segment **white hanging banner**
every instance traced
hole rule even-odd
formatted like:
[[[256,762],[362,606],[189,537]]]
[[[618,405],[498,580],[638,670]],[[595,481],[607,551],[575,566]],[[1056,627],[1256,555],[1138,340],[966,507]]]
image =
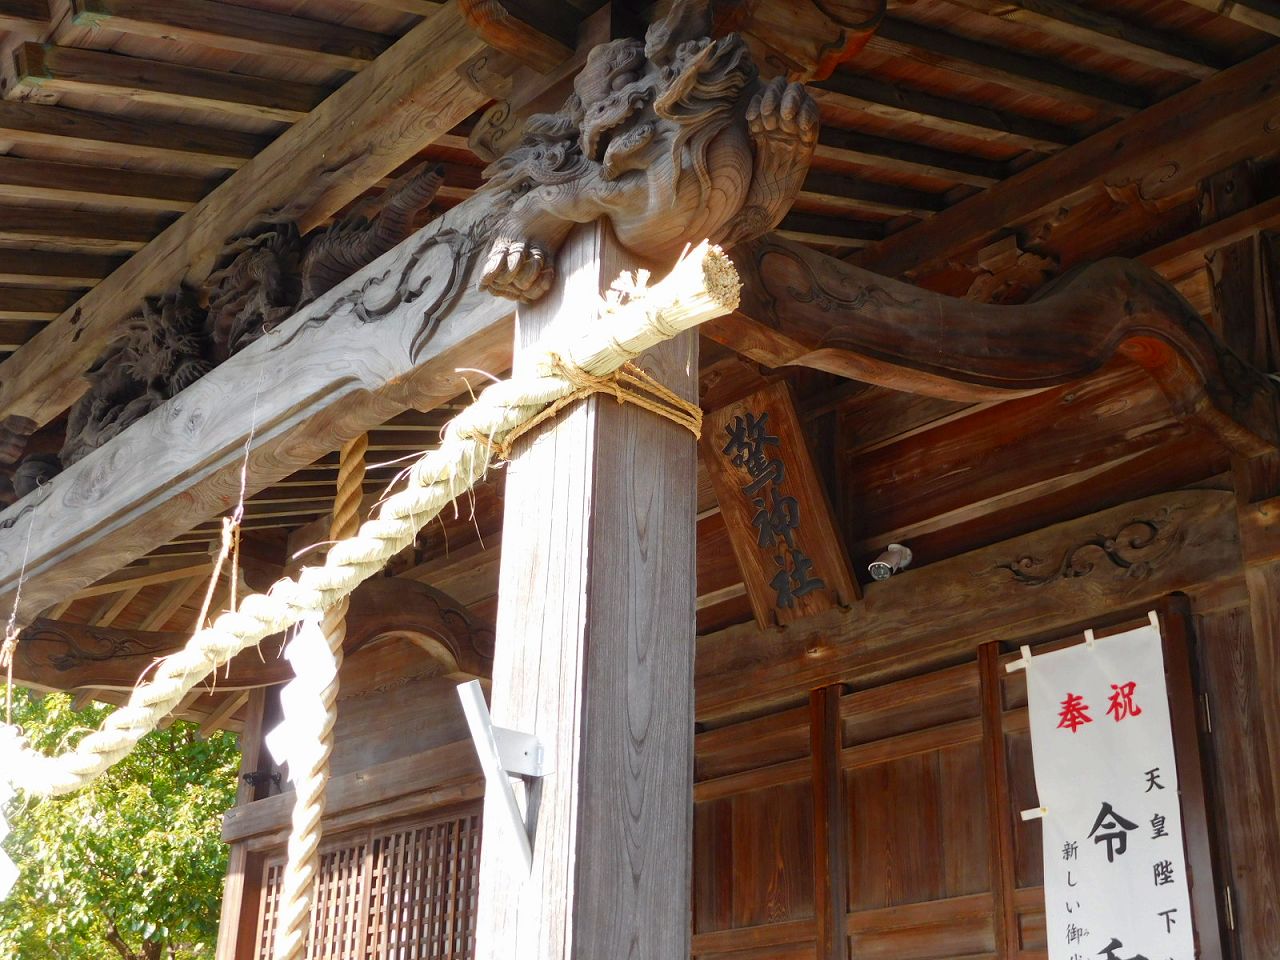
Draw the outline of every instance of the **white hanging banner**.
[[[1160,633],[1153,614],[1152,624],[1123,634],[1098,639],[1025,660],[1035,779],[1042,813],[1048,960],[1194,960],[1195,953],[1175,760]]]

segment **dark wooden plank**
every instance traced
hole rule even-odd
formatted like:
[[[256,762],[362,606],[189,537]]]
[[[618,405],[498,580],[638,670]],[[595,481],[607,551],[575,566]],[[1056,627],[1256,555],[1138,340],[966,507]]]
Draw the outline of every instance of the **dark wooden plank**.
[[[1264,33],[1280,36],[1280,5],[1274,0],[1234,0],[1228,4],[1218,0],[1187,0],[1187,2],[1245,25]]]
[[[1068,0],[949,0],[954,3],[1012,23],[1029,26],[1042,33],[1111,54],[1135,63],[1203,80],[1227,65],[1193,43],[1169,32],[1149,28],[1135,22]]]
[[[43,323],[37,322],[26,322],[10,320],[1,320],[0,325],[0,351],[12,351],[17,349],[43,328]],[[4,311],[0,308],[0,317]]]
[[[805,200],[817,201],[825,205],[895,215],[909,214],[919,216],[927,216],[943,208],[943,195],[821,171],[811,171],[806,177],[799,196]]]
[[[73,22],[78,25],[163,40],[193,43],[208,47],[257,55],[285,57],[352,71],[361,69],[388,47],[392,38],[347,26],[209,0],[72,0]]]
[[[14,89],[105,96],[193,111],[214,110],[252,118],[288,122],[296,121],[316,107],[330,93],[327,88],[311,84],[228,73],[204,68],[124,56],[80,48],[45,46],[29,43],[17,49]]]
[[[376,823],[385,807],[402,798],[411,799],[418,811],[477,798],[482,792],[482,781],[473,743],[466,740],[391,761],[332,779],[327,788],[326,819],[343,820],[345,826],[354,826],[358,816],[367,826],[370,818]],[[288,790],[253,802],[233,807],[223,818],[222,838],[225,843],[235,843],[253,838],[269,837],[288,826],[294,799],[294,791]],[[326,822],[326,833],[333,832]]]
[[[257,154],[267,142],[263,137],[240,132],[106,115],[51,105],[0,100],[0,139],[26,145],[60,148],[97,154],[110,162],[130,157],[155,158],[210,169],[236,169]]]
[[[77,292],[60,289],[48,289],[17,287],[0,287],[0,320],[51,320],[70,307],[78,298]]]
[[[810,695],[809,722],[812,764],[812,791],[814,834],[815,925],[818,937],[816,948],[818,960],[844,960],[846,953],[845,917],[848,907],[847,881],[848,873],[848,850],[845,839],[847,814],[844,796],[844,775],[840,762],[842,743],[840,715],[840,686],[829,686],[812,691]]]
[[[37,252],[0,249],[0,283],[18,283],[70,289],[80,289],[90,287],[109,274],[123,263],[123,258],[98,254]]]
[[[1080,139],[1074,132],[1055,124],[894,85],[846,71],[838,71],[829,78],[812,85],[812,93],[819,104],[859,112],[900,123],[909,123],[942,132],[1044,153],[1053,153]]]
[[[66,163],[58,163],[3,155],[0,159],[0,198],[59,201],[96,204],[107,204],[145,210],[182,212],[200,200],[214,184],[209,179]]]
[[[913,62],[1022,92],[1088,108],[1101,118],[1109,120],[1130,115],[1152,102],[1142,92],[1099,76],[1077,71],[1045,57],[1036,57],[1005,48],[972,40],[956,33],[939,30],[891,17],[882,22],[866,47],[902,62]]]
[[[0,207],[0,240],[40,242],[99,250],[114,253],[132,252],[140,249],[171,223],[173,218],[160,214],[138,212],[126,213],[103,213],[62,208],[14,205]]]
[[[805,213],[791,212],[785,216],[776,231],[779,235],[795,241],[846,248],[865,246],[883,237],[885,232],[882,223],[843,217],[825,216]]]
[[[482,850],[476,956],[496,958],[628,956],[658,960],[688,956],[693,753],[694,511],[696,445],[687,430],[634,407],[600,395],[562,413],[536,435],[520,440],[506,479],[504,536],[492,700],[494,723],[540,736],[556,773],[540,783],[535,804],[532,876],[525,877],[513,836],[491,832]],[[594,301],[632,261],[618,246],[606,222],[577,227],[558,256],[558,283],[543,300],[518,310],[517,372],[532,363],[527,349],[553,324],[581,322],[581,303]],[[690,332],[649,352],[643,363],[668,386],[690,400],[696,399],[697,336]],[[486,799],[486,823],[497,823],[501,801],[492,791]]]
[[[985,188],[1004,178],[1010,172],[1003,163],[856,131],[840,129],[827,125],[820,130],[815,156],[821,160],[855,164]]]
[[[997,235],[1085,194],[1106,190],[1156,204],[1195,189],[1200,179],[1243,158],[1271,155],[1276,149],[1274,126],[1274,92],[1280,81],[1280,49],[1272,49],[1210,78],[1086,139],[1072,148],[1012,176],[998,186],[959,203],[922,224],[902,230],[856,258],[858,263],[878,273],[899,277],[945,259],[974,251]]]

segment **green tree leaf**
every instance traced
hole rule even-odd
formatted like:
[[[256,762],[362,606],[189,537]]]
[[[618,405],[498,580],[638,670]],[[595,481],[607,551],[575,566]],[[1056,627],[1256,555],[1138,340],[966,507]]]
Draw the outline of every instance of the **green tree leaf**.
[[[33,800],[20,794],[7,809],[13,832],[3,845],[21,872],[9,899],[0,905],[0,956],[36,960],[137,960],[154,956],[185,960],[212,956],[227,852],[220,839],[221,816],[234,802],[240,758],[235,736],[224,731],[200,741],[192,724],[179,721],[144,738],[133,753],[84,790],[66,797]],[[32,744],[48,752],[64,749],[101,722],[113,708],[94,705],[76,713],[67,694],[50,694],[38,700],[23,690],[15,690],[14,717]]]

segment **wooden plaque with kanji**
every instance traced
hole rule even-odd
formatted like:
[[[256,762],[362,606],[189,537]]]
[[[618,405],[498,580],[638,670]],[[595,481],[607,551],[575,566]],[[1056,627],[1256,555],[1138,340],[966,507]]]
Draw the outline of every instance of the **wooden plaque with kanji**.
[[[847,605],[859,596],[826,493],[813,463],[787,385],[781,381],[707,415],[703,425],[702,451],[757,620],[762,627],[793,622],[837,605]]]

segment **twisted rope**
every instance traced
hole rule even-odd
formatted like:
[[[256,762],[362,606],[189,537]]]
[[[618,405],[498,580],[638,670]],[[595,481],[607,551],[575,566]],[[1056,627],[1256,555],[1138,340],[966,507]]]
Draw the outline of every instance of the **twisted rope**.
[[[131,751],[137,742],[175,708],[197,683],[243,650],[317,612],[333,609],[394,556],[412,543],[419,529],[482,477],[489,466],[492,443],[501,443],[509,433],[576,388],[570,381],[551,373],[558,355],[561,363],[595,376],[604,375],[657,344],[737,307],[740,285],[735,269],[720,249],[704,242],[681,260],[665,279],[644,290],[643,276],[616,284],[597,321],[583,323],[581,337],[533,365],[535,373],[491,385],[443,431],[440,447],[426,453],[407,471],[407,488],[388,497],[375,517],[364,522],[356,533],[331,547],[323,566],[305,567],[296,577],[279,579],[266,593],[245,595],[236,610],[222,613],[210,627],[197,631],[184,649],[160,661],[150,681],[135,688],[127,704],[108,716],[100,727],[61,755],[50,757],[29,747],[10,726],[0,729],[14,740],[7,777],[32,795],[65,794],[87,784]]]
[[[287,850],[287,861],[281,887],[279,915],[275,936],[274,953],[276,960],[302,960],[311,923],[315,879],[319,864],[318,849],[322,834],[321,823],[325,809],[330,757],[333,749],[339,683],[336,674],[323,692],[320,699],[326,715],[318,735],[322,747],[308,770],[290,770],[295,792]],[[346,541],[358,533],[368,439],[363,434],[342,446],[329,540]],[[348,600],[344,598],[326,612],[321,627],[338,671],[342,667]]]

